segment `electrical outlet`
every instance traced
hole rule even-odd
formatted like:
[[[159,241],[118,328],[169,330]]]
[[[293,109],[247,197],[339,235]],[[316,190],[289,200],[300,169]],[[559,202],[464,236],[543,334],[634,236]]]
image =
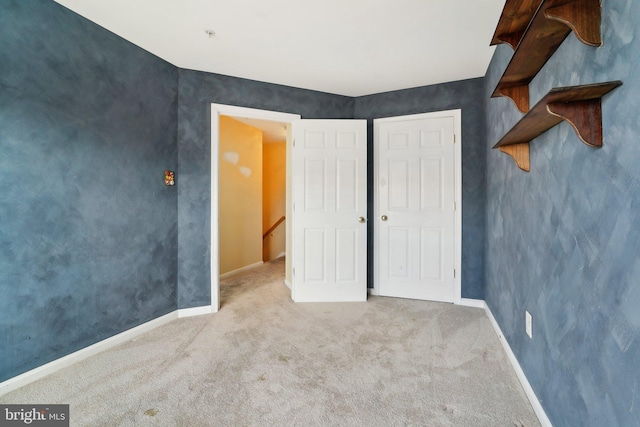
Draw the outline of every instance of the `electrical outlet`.
[[[527,311],[525,311],[525,324],[526,332],[530,339],[532,338],[532,318],[531,314]]]

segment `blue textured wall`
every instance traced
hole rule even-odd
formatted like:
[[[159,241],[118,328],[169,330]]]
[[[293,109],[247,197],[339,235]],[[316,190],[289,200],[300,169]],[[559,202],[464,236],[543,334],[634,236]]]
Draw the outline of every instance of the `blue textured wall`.
[[[485,161],[486,155],[485,142],[483,78],[467,80],[378,94],[356,98],[355,102],[354,117],[368,119],[369,154],[369,217],[373,219],[373,123],[372,119],[453,109],[462,109],[462,196],[463,200],[462,213],[462,297],[484,299],[484,246],[485,224]],[[373,222],[369,221],[369,258],[372,259],[373,247]],[[373,277],[373,265],[369,263],[369,278]]]
[[[553,87],[600,82],[621,79],[625,84],[602,99],[604,146],[600,149],[589,148],[580,141],[569,124],[563,122],[531,143],[531,173],[521,172],[508,156],[492,149],[487,156],[487,186],[486,299],[554,426],[640,426],[640,144],[640,76],[640,3],[636,0],[609,0],[603,2],[603,47],[586,47],[571,34],[530,86],[532,104]],[[521,116],[507,98],[488,99],[512,54],[512,50],[504,45],[498,47],[486,76],[487,151]],[[525,336],[524,310],[533,315],[533,340]]]
[[[0,4],[0,288],[0,377],[1,381],[176,309],[177,257],[177,190],[163,185],[163,169],[177,169],[177,69],[51,1],[3,0]]]
[[[178,135],[180,176],[177,184],[179,193],[178,224],[179,228],[178,283],[178,308],[196,307],[210,304],[210,185],[211,103],[216,103],[298,114],[305,118],[352,118],[354,102],[352,98],[226,76],[187,70],[179,70],[179,114]]]

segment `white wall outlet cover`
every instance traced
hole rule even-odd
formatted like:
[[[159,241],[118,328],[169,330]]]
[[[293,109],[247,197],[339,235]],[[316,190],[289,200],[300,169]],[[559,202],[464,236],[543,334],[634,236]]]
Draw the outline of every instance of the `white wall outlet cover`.
[[[531,337],[532,339],[532,318],[531,314],[527,311],[525,311],[525,322],[526,332],[530,339]]]

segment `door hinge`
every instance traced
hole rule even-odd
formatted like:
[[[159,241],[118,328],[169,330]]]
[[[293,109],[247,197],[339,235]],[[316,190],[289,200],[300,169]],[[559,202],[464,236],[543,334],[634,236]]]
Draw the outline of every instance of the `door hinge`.
[[[456,134],[453,134],[453,142],[455,145],[456,141]]]
[[[294,277],[295,275],[295,266],[292,270],[292,273]]]
[[[454,211],[458,210],[457,209],[457,205],[455,201],[454,202]]]
[[[453,272],[454,278],[456,278],[456,272],[455,268]]]
[[[293,142],[293,147],[297,146],[296,145],[296,141],[294,137]]]

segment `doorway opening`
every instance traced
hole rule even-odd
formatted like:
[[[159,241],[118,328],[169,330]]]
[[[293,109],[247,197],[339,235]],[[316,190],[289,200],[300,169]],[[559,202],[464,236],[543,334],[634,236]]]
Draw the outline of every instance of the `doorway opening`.
[[[235,224],[243,216],[233,212],[221,211],[221,197],[235,197],[233,185],[229,188],[221,188],[221,174],[228,172],[240,177],[238,181],[243,187],[252,176],[262,175],[262,160],[258,161],[247,151],[242,153],[249,145],[221,150],[221,135],[225,132],[223,123],[231,123],[231,128],[241,132],[250,128],[259,129],[260,138],[278,139],[286,141],[284,147],[269,147],[268,151],[278,151],[283,149],[287,152],[285,172],[286,188],[285,205],[290,206],[288,202],[290,196],[289,149],[290,142],[287,134],[293,121],[300,119],[299,115],[218,104],[212,104],[211,117],[211,244],[210,252],[211,278],[211,304],[212,312],[217,312],[220,307],[220,274],[235,272],[261,264],[265,253],[269,257],[278,256],[289,247],[289,224],[284,220],[280,220],[281,216],[287,217],[288,213],[278,216],[268,228],[262,227],[265,222],[270,223],[273,216],[277,216],[277,208],[263,216],[262,199],[258,207],[256,200],[249,199],[235,206],[255,216],[253,227],[259,230],[246,240],[254,240],[253,247],[250,251],[225,251],[222,255],[221,246],[229,248],[225,240],[243,240],[244,235],[238,235],[237,231],[250,232],[241,224]],[[221,232],[222,221],[230,221],[225,226],[225,232]],[[285,257],[287,277],[289,280],[289,270],[288,261]],[[262,180],[260,176],[260,186],[258,198],[262,196]],[[261,243],[267,239],[266,247]],[[225,177],[224,186],[229,182]],[[275,239],[277,233],[281,240]],[[281,201],[276,202],[281,207]]]
[[[220,277],[225,278],[255,267],[285,255],[286,183],[286,125],[279,122],[252,119],[222,115],[220,119],[219,176],[219,233],[220,247],[225,249],[220,252]]]

